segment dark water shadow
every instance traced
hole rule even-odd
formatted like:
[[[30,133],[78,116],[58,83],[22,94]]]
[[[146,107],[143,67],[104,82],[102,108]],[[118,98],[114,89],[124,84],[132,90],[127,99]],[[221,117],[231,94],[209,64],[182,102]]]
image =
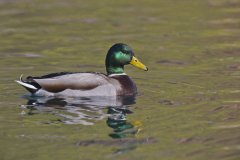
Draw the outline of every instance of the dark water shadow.
[[[68,124],[72,124],[93,125],[97,120],[101,120],[107,117],[107,123],[113,121],[122,121],[126,120],[126,114],[133,113],[129,109],[131,105],[135,104],[135,97],[129,97],[131,96],[123,97],[80,97],[76,98],[68,97],[46,97],[32,96],[26,95],[22,97],[27,100],[27,104],[21,106],[27,109],[26,115],[31,115],[49,113],[58,116],[62,123]]]

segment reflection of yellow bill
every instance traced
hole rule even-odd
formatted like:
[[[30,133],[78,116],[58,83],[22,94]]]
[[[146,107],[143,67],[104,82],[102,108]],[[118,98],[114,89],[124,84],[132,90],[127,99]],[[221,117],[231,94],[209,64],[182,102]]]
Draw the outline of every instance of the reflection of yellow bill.
[[[138,121],[135,121],[131,122],[134,127],[138,127],[142,126],[142,122],[137,120]]]
[[[140,62],[137,58],[133,56],[131,62],[130,60],[130,64],[131,64],[136,67],[144,70],[147,71],[148,69],[145,65]]]

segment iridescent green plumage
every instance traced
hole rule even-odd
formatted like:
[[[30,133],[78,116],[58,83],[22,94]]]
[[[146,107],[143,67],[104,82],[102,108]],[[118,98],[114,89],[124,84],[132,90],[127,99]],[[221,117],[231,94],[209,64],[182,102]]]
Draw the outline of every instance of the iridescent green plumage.
[[[105,60],[106,70],[108,75],[113,74],[124,73],[124,65],[125,65],[129,64],[131,60],[134,55],[133,51],[132,50],[128,45],[120,43],[113,45],[109,50]]]

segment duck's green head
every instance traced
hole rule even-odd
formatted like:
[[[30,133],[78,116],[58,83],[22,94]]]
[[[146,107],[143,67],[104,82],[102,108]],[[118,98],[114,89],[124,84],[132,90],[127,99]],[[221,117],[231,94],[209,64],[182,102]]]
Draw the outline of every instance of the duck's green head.
[[[124,73],[124,65],[131,64],[137,67],[146,71],[149,69],[143,64],[135,57],[133,52],[131,48],[127,45],[122,43],[116,43],[118,44],[114,44],[109,50],[107,54],[105,62],[106,68],[108,75],[113,74]]]

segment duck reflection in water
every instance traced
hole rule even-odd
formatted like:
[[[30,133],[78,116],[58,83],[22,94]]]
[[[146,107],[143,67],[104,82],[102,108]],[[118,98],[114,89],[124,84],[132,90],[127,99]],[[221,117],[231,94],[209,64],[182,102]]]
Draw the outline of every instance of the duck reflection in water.
[[[108,126],[112,128],[113,132],[108,135],[115,139],[116,138],[125,138],[133,136],[138,133],[140,129],[141,123],[140,121],[130,122],[127,121],[127,115],[134,113],[129,109],[131,105],[135,104],[135,96],[115,97],[84,97],[78,98],[64,97],[55,98],[57,97],[47,97],[27,96],[22,97],[28,100],[27,105],[22,105],[23,108],[27,108],[27,115],[29,115],[49,113],[59,117],[57,122],[61,122],[67,124],[74,124],[93,125],[95,121],[102,120],[107,118],[106,122]],[[57,123],[55,122],[49,122],[52,123]]]

